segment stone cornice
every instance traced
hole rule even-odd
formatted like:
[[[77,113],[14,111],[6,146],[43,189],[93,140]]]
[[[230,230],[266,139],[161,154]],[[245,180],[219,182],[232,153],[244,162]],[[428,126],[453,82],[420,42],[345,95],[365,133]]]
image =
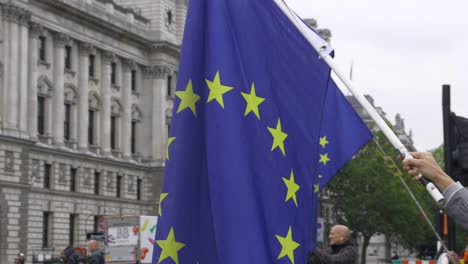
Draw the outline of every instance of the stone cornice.
[[[143,70],[143,75],[145,79],[166,78],[167,76],[170,72],[170,68],[166,66],[160,65],[154,65],[152,66],[145,66]]]
[[[30,184],[26,185],[24,184],[5,181],[0,181],[0,186],[5,187],[22,189],[27,190],[29,194],[41,194],[50,195],[58,197],[73,197],[81,200],[83,199],[87,199],[95,201],[102,201],[115,202],[121,204],[131,204],[135,205],[148,206],[153,205],[153,201],[136,200],[125,198],[119,198],[110,196],[90,194],[79,192],[72,192],[59,190],[55,190],[33,187]]]
[[[151,52],[157,52],[166,53],[175,58],[178,59],[180,58],[180,46],[178,46],[172,43],[164,41],[160,42],[155,42],[151,43]]]

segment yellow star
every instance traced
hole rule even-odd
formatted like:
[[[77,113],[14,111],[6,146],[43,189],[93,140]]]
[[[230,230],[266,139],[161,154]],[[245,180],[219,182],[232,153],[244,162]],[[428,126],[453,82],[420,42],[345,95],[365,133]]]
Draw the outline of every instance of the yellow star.
[[[171,144],[175,141],[176,137],[170,137],[168,140],[166,152],[166,159],[169,160],[169,148]]]
[[[251,112],[252,112],[257,116],[258,120],[260,120],[260,116],[258,106],[266,99],[261,97],[256,96],[255,86],[252,82],[251,90],[250,94],[245,93],[241,92],[242,95],[247,103],[244,116],[246,116]]]
[[[167,197],[169,193],[161,193],[159,201],[159,208],[158,213],[159,211],[159,216],[162,216],[162,204],[163,200]]]
[[[176,241],[176,240],[173,228],[171,227],[170,231],[166,239],[167,240],[157,240],[156,242],[160,247],[162,249],[161,254],[158,261],[158,264],[162,262],[164,260],[169,257],[177,264],[179,263],[178,258],[178,251],[186,245],[184,244]]]
[[[319,144],[323,147],[321,148],[325,148],[328,143],[329,145],[328,139],[327,141],[327,136],[323,136],[325,137],[320,137],[320,142]]]
[[[206,79],[206,82],[210,91],[209,96],[207,102],[208,103],[214,99],[220,104],[223,109],[224,109],[224,107],[223,94],[233,89],[233,87],[222,85],[220,80],[219,71],[218,71],[215,76],[214,80],[212,81],[208,81],[210,80]]]
[[[273,142],[271,150],[272,151],[278,147],[279,147],[284,156],[285,156],[284,142],[288,135],[282,131],[282,129],[280,119],[278,119],[277,125],[276,129],[268,127],[268,129],[272,135],[273,137]]]
[[[298,206],[298,205],[296,197],[296,193],[300,188],[301,187],[297,184],[295,182],[293,170],[291,170],[291,172],[289,180],[286,178],[282,177],[283,181],[285,184],[287,188],[287,193],[285,202],[286,202],[292,198],[297,208]]]
[[[177,90],[176,95],[181,101],[179,106],[177,112],[178,113],[187,108],[190,108],[195,116],[196,118],[196,107],[195,105],[198,100],[200,100],[200,96],[196,94],[193,91],[192,82],[193,81],[189,80],[185,91],[178,91]]]
[[[314,184],[314,193],[318,193],[319,192],[319,188],[320,188],[319,184]]]
[[[295,264],[294,255],[294,250],[298,248],[300,244],[292,240],[292,232],[291,225],[285,238],[278,235],[276,235],[276,237],[281,245],[282,247],[281,251],[278,257],[278,260],[284,257],[285,256],[287,256],[291,262],[291,263]]]
[[[325,165],[331,160],[328,156],[328,153],[327,153],[323,155],[321,154],[320,153],[320,158],[319,162],[324,164]]]

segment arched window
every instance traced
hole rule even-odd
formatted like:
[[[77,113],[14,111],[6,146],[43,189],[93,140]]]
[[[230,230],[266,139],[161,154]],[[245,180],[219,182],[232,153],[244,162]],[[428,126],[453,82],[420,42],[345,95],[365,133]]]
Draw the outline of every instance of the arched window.
[[[101,109],[102,105],[101,99],[96,91],[90,91],[88,97],[89,102],[88,119],[88,144],[92,147],[99,145],[98,139],[99,131],[99,123],[100,123],[98,119],[100,118],[98,113]]]
[[[77,125],[77,102],[78,104],[77,87],[72,84],[65,84],[64,87],[64,121],[63,119],[64,125],[64,139],[70,143],[76,142],[77,135],[76,131],[78,126]]]
[[[139,107],[135,104],[133,105],[132,106],[132,112],[131,133],[131,151],[133,155],[137,155],[139,152],[139,145],[138,139],[142,137],[138,136],[140,135],[140,125],[142,118],[142,113]]]
[[[53,92],[53,86],[51,81],[45,76],[41,76],[38,81],[38,87],[37,94],[38,98],[37,111],[37,131],[40,136],[44,138],[50,136],[51,130],[52,100],[51,100]]]
[[[111,149],[115,151],[119,151],[120,149],[120,145],[121,141],[120,138],[121,132],[120,128],[122,109],[122,105],[118,99],[116,98],[112,98],[111,101]]]

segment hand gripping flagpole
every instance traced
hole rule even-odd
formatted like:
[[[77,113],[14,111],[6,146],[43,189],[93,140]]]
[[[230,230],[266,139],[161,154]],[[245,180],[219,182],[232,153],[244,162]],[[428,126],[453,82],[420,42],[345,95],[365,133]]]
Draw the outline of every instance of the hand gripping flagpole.
[[[321,38],[306,25],[304,23],[282,0],[273,0],[314,48],[319,54],[322,59],[326,62],[357,100],[360,104],[368,113],[377,125],[395,148],[398,150],[405,160],[413,158],[407,149],[402,143],[380,115],[377,112],[371,104],[365,98],[354,85],[350,79],[346,77],[343,71],[341,71],[330,54],[332,50],[329,44]],[[431,181],[419,174],[419,179],[434,200],[441,206],[444,202],[444,197]]]

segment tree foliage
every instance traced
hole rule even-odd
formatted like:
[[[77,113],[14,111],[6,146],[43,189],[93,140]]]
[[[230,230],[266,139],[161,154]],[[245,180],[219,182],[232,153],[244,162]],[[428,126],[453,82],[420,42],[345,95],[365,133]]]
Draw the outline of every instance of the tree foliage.
[[[431,199],[421,184],[413,182],[410,178],[398,173],[391,160],[398,155],[381,132],[375,132],[376,140],[388,156],[384,156],[374,140],[369,143],[335,176],[328,186],[327,190],[334,204],[340,222],[346,224],[363,238],[362,263],[365,263],[366,251],[371,236],[378,234],[383,234],[394,239],[407,248],[416,250],[421,245],[430,242],[435,243],[430,229],[425,222],[412,199],[402,184],[401,179],[408,183],[418,200],[429,215],[429,219],[434,219],[433,215],[436,205]],[[400,167],[400,161],[394,161]]]

